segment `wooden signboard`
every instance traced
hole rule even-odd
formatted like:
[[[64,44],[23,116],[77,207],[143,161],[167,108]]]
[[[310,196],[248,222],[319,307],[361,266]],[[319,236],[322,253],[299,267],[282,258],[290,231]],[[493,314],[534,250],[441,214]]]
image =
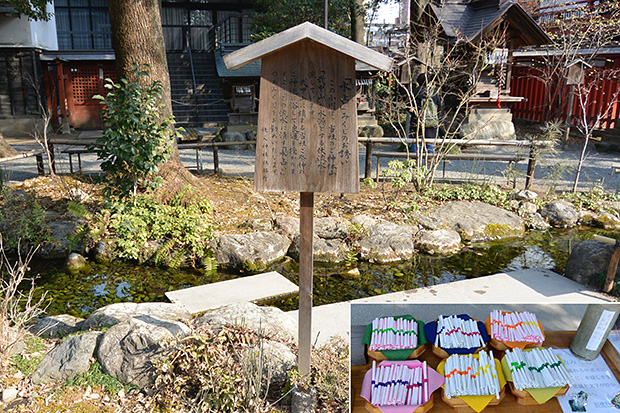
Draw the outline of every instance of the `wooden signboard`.
[[[225,56],[224,61],[229,69],[234,69],[262,58],[255,175],[255,189],[261,191],[300,191],[300,239],[299,312],[299,347],[298,366],[303,377],[310,373],[313,282],[313,222],[314,192],[349,193],[359,192],[359,159],[357,143],[357,115],[355,79],[355,61],[359,60],[379,69],[390,70],[393,61],[388,57],[310,23],[306,22]]]
[[[353,58],[310,40],[303,40],[278,51],[263,59],[260,92],[255,178],[255,189],[261,191],[285,191],[308,192],[359,193],[359,168],[357,138],[357,117],[355,75],[355,62]]]

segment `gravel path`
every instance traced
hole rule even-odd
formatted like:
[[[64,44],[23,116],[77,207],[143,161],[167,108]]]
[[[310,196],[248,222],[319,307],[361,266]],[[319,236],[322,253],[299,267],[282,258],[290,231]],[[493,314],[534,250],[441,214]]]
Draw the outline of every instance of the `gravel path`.
[[[554,156],[545,155],[537,165],[534,184],[537,191],[546,191],[550,189],[571,190],[578,159],[582,148],[579,144],[572,144]],[[466,182],[483,182],[506,183],[507,179],[504,175],[508,166],[506,162],[489,162],[454,160],[446,162],[444,178],[441,165],[437,172],[437,182],[461,183]],[[593,145],[589,145],[580,178],[579,191],[587,191],[600,182],[608,191],[618,191],[619,177],[612,174],[612,165],[620,162],[620,154],[599,153]],[[219,149],[220,173],[224,175],[235,176],[252,177],[254,169],[254,150]],[[35,157],[0,164],[4,183],[10,185],[37,176]],[[95,154],[82,154],[82,174],[97,174],[101,173]],[[60,152],[68,146],[55,146],[57,173],[69,173],[69,156]],[[199,165],[207,173],[213,173],[213,157],[211,148],[205,148],[200,153]],[[39,145],[31,140],[6,139],[19,151],[23,152],[33,149],[40,149]],[[181,161],[187,168],[196,169],[196,154],[194,150],[180,150]],[[512,153],[510,148],[472,148],[465,150],[470,152]],[[517,180],[517,187],[524,187],[527,162],[522,162],[516,166],[521,175]],[[365,163],[365,151],[360,148],[360,177]],[[387,151],[398,150],[398,145],[384,145],[379,148]],[[388,159],[381,159],[381,169],[387,167]],[[373,159],[372,173],[376,170],[376,159]],[[74,155],[74,171],[77,167],[77,157]]]

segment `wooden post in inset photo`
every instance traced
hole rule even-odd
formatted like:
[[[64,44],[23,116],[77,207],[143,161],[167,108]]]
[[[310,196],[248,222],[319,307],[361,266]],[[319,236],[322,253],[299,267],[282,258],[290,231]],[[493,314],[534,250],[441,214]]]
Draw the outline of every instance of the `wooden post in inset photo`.
[[[301,242],[300,247],[299,348],[298,365],[302,377],[310,374],[310,362],[312,331],[313,260],[313,209],[315,192],[336,193],[359,193],[359,165],[355,71],[355,61],[360,61],[381,70],[390,71],[393,59],[310,23],[306,22],[225,56],[224,61],[229,69],[235,69],[262,58],[254,186],[257,191],[294,191],[300,193],[300,224]]]

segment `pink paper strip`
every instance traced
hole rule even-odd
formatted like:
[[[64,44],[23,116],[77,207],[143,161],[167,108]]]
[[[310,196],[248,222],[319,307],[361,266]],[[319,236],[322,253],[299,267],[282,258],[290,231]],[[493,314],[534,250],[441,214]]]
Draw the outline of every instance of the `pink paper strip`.
[[[428,367],[429,394],[431,398],[434,391],[438,389],[444,384],[445,378],[433,369]],[[385,413],[411,413],[420,406],[418,405],[390,406],[385,406],[379,405],[378,408]],[[370,369],[365,375],[362,384],[361,397],[370,402],[372,376],[372,372]],[[417,360],[397,361],[393,361],[385,360],[378,364],[377,366],[406,365],[410,368],[422,367],[422,362]]]

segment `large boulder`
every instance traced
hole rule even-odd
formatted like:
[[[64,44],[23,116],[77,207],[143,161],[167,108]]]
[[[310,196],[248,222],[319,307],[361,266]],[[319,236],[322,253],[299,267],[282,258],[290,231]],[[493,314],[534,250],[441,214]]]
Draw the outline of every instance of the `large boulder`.
[[[374,218],[368,215],[362,214],[354,216],[355,217],[351,218],[350,223],[355,226],[367,229],[377,224],[377,219]]]
[[[70,236],[75,233],[83,221],[78,219],[59,219],[47,223],[53,242],[45,244],[41,250],[41,254],[47,258],[66,258],[72,251],[72,240]],[[76,247],[78,251],[81,249]]]
[[[114,260],[116,256],[116,252],[115,241],[112,239],[106,239],[98,242],[96,244],[92,251],[92,257],[97,263],[107,264]]]
[[[283,216],[277,216],[274,222],[274,227],[278,233],[283,235],[292,240],[293,239],[300,234],[300,220],[299,218]]]
[[[620,219],[615,215],[608,212],[602,212],[595,217],[593,222],[594,226],[608,230],[616,230],[620,229]]]
[[[526,217],[526,226],[531,229],[540,230],[544,230],[549,228],[550,226],[541,215],[537,212],[532,214],[531,214]]]
[[[344,239],[347,235],[349,223],[341,219],[330,217],[321,217],[314,220],[314,233],[317,237],[325,239]]]
[[[446,225],[444,221],[438,218],[431,216],[420,214],[412,214],[411,219],[418,225],[422,228],[429,230],[436,230],[440,229],[445,228]]]
[[[597,276],[602,279],[605,279],[613,251],[613,245],[594,240],[586,240],[576,245],[572,250],[566,265],[565,276],[573,280],[583,284],[592,284],[592,276]]]
[[[86,319],[80,326],[82,330],[111,326],[137,316],[150,316],[158,319],[174,321],[179,320],[186,322],[191,319],[191,314],[183,307],[175,304],[167,303],[116,303],[101,308],[97,310]]]
[[[430,215],[445,222],[447,226],[458,232],[463,240],[472,241],[483,241],[523,235],[525,230],[522,220],[517,214],[482,202],[474,202],[460,201],[446,204],[435,209]]]
[[[104,372],[118,379],[124,383],[137,385],[148,392],[153,386],[155,381],[156,373],[153,362],[165,355],[167,350],[176,340],[184,338],[190,333],[190,329],[183,323],[176,321],[162,320],[149,316],[144,315],[131,318],[112,327],[104,333],[97,350],[97,357]]]
[[[425,252],[432,254],[451,254],[459,251],[461,247],[461,237],[455,230],[439,229],[438,230],[422,231],[417,243],[417,248]]]
[[[252,330],[259,332],[264,336],[270,338],[280,341],[291,341],[296,342],[298,334],[298,326],[295,318],[274,307],[261,307],[249,302],[243,302],[226,305],[215,310],[209,311],[194,321],[196,327],[205,328],[218,329],[224,326],[237,326],[241,325]]]
[[[347,249],[346,243],[339,239],[326,239],[315,237],[313,239],[313,260],[317,262],[339,262],[343,260]],[[299,262],[301,237],[297,236],[293,241],[288,251],[288,255]]]
[[[287,372],[296,365],[297,358],[290,348],[283,343],[267,340],[262,343],[246,349],[243,355],[247,362],[254,366],[263,366],[263,377],[270,377],[270,384],[275,385],[281,385],[285,384],[288,378]]]
[[[54,337],[63,336],[72,333],[81,329],[80,323],[85,320],[66,314],[62,314],[63,315],[47,316],[36,320],[36,323],[28,327],[28,331],[36,335],[47,337]]]
[[[247,229],[246,228],[252,231],[273,231],[273,222],[272,218],[267,216],[262,216],[264,217],[259,217],[251,218],[244,222],[239,228]]]
[[[541,216],[545,218],[552,226],[556,227],[567,228],[574,227],[577,223],[579,219],[579,214],[571,203],[563,201],[552,201],[544,206],[540,211]]]
[[[362,258],[381,263],[390,262],[408,259],[412,257],[414,252],[414,235],[419,231],[416,227],[405,225],[400,225],[389,222],[381,222],[370,228],[368,236],[359,241],[359,251]]]
[[[212,241],[211,247],[214,252],[216,260],[221,266],[248,273],[255,273],[265,270],[268,265],[283,258],[287,253],[291,242],[286,236],[273,232],[264,232],[260,231],[246,234],[228,234],[222,235]]]
[[[68,337],[44,356],[39,365],[33,374],[32,379],[35,384],[41,384],[56,381],[64,381],[69,380],[75,377],[79,374],[87,372],[90,368],[91,360],[96,348],[98,340],[102,333],[94,331],[90,331],[77,335]]]

